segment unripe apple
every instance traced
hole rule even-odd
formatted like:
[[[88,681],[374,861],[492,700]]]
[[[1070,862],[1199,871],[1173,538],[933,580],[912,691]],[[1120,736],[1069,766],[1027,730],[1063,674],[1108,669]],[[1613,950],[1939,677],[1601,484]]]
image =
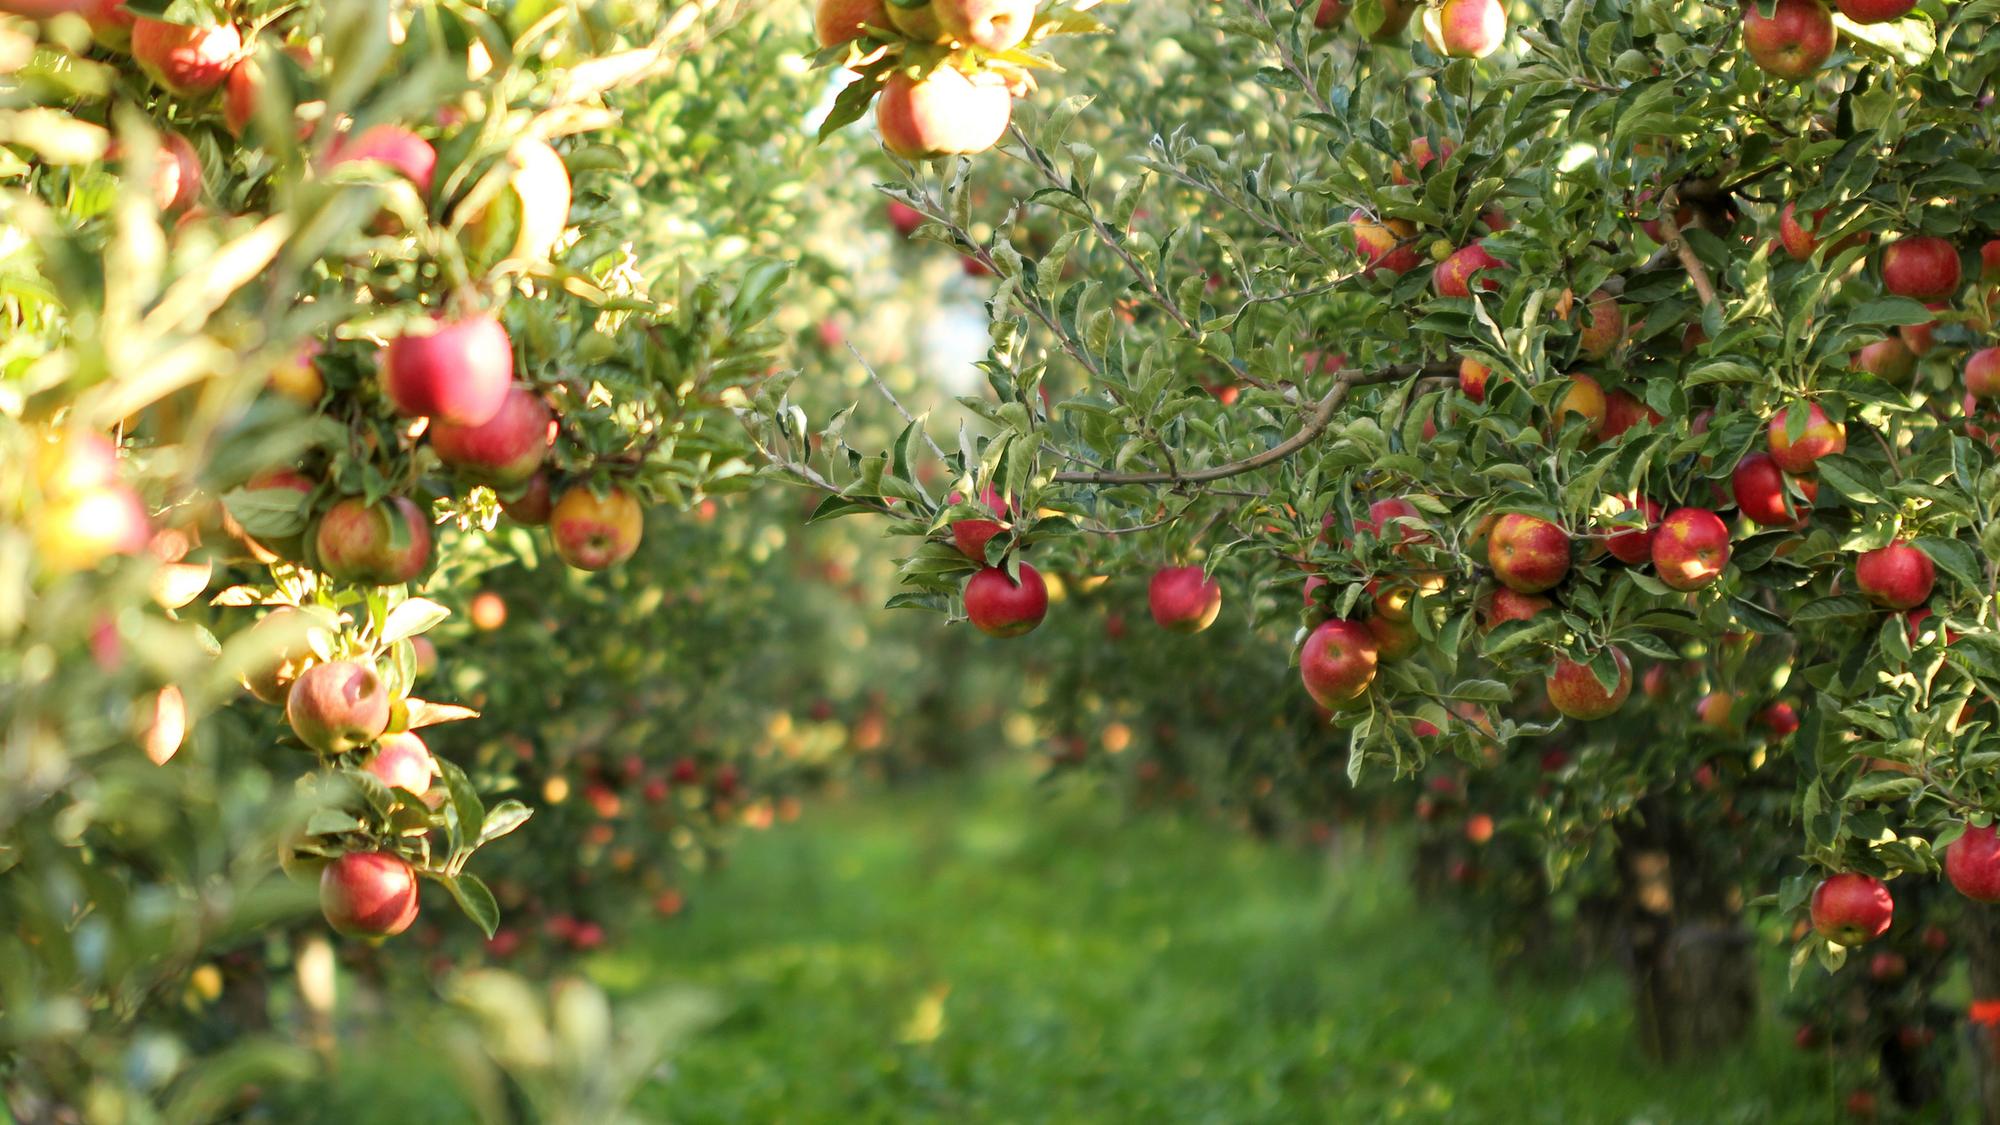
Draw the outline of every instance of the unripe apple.
[[[268,704],[283,705],[292,684],[313,655],[308,634],[315,624],[311,615],[295,607],[281,606],[272,610],[242,634],[241,642],[232,637],[232,647],[239,647],[244,654],[240,683],[258,699]]]
[[[1772,459],[1787,473],[1802,474],[1811,472],[1819,457],[1846,452],[1846,433],[1844,423],[1830,420],[1817,402],[1807,405],[1806,426],[1796,442],[1789,435],[1789,409],[1776,414],[1768,424],[1767,445]]]
[[[1976,399],[1987,399],[2000,398],[2000,347],[1989,347],[1976,352],[1967,359],[1964,372],[1964,381],[1968,393]]]
[[[318,365],[318,357],[322,349],[317,341],[308,340],[288,359],[274,366],[266,386],[275,394],[307,408],[316,407],[325,392],[325,382]]]
[[[815,11],[815,29],[820,47],[830,47],[861,38],[865,33],[865,27],[888,28],[893,26],[883,0],[817,0]]]
[[[932,8],[945,35],[963,44],[996,53],[1005,51],[1020,43],[1027,35],[1034,21],[1037,0],[933,0]]]
[[[1542,611],[1552,608],[1553,604],[1549,599],[1536,595],[1520,593],[1503,585],[1493,590],[1482,605],[1484,628],[1490,630],[1506,622],[1530,620]]]
[[[513,382],[514,358],[508,332],[495,316],[483,314],[456,320],[434,319],[435,331],[424,335],[407,334],[392,340],[384,350],[380,364],[383,391],[397,411],[407,417],[429,417],[438,422],[471,427],[482,426],[492,420],[506,404]]]
[[[1600,442],[1614,440],[1643,421],[1657,427],[1664,423],[1664,417],[1621,387],[1605,393],[1605,409],[1603,421],[1596,429],[1595,436]]]
[[[1011,116],[1012,97],[1005,85],[987,75],[971,78],[947,64],[916,80],[906,71],[894,71],[885,83],[877,101],[876,116],[882,142],[891,153],[909,161],[938,156],[981,153],[992,147],[1004,134]]]
[[[1434,289],[1441,297],[1470,298],[1472,281],[1477,277],[1482,288],[1487,291],[1497,291],[1500,286],[1498,280],[1488,276],[1479,276],[1482,272],[1502,267],[1503,263],[1488,252],[1481,241],[1476,241],[1455,251],[1437,266],[1433,276]]]
[[[1743,41],[1746,52],[1760,68],[1781,78],[1800,80],[1815,74],[1832,54],[1836,36],[1832,15],[1820,0],[1778,0],[1771,16],[1763,17],[1756,2],[1743,5]]]
[[[1592,376],[1579,373],[1568,376],[1566,388],[1555,404],[1553,414],[1556,429],[1559,433],[1569,415],[1574,414],[1584,419],[1593,435],[1603,430],[1609,413],[1609,399],[1601,384]]]
[[[1884,289],[1893,294],[1923,301],[1946,300],[1955,293],[1961,281],[1961,269],[1958,251],[1952,243],[1942,238],[1927,236],[1907,236],[1885,246],[1881,255],[1880,270]]]
[[[1506,36],[1507,24],[1505,12],[1500,0],[1445,0],[1440,6],[1423,8],[1422,26],[1425,43],[1434,53],[1447,58],[1485,58],[1499,48]]]
[[[336,931],[348,936],[381,938],[401,933],[413,923],[419,910],[418,881],[413,867],[399,856],[380,852],[350,852],[328,863],[321,873],[319,896],[323,916]]]
[[[130,33],[130,47],[133,58],[154,82],[177,97],[196,98],[212,92],[223,83],[230,68],[243,48],[239,30],[228,24],[209,27],[186,26],[143,17],[135,20]]]
[[[1621,649],[1610,647],[1618,675],[1615,686],[1608,690],[1600,683],[1588,663],[1558,658],[1545,681],[1545,690],[1551,704],[1566,717],[1583,721],[1593,721],[1615,713],[1629,696],[1632,684],[1631,666]]]
[[[1652,542],[1664,510],[1660,504],[1644,496],[1617,499],[1621,512],[1636,513],[1637,519],[1628,514],[1621,520],[1618,512],[1612,513],[1615,524],[1626,529],[1613,532],[1605,539],[1605,547],[1614,557],[1628,564],[1642,564],[1651,558]]]
[[[1743,458],[1732,473],[1731,488],[1736,504],[1743,515],[1763,526],[1791,526],[1797,524],[1810,509],[1810,501],[1816,499],[1818,488],[1817,480],[1809,476],[1793,478],[1809,502],[1792,507],[1787,488],[1787,477],[1767,453],[1752,453]]]
[[[643,532],[643,511],[637,499],[626,489],[613,485],[601,498],[583,483],[571,486],[553,506],[549,522],[552,541],[557,555],[574,568],[591,571],[602,570],[626,561],[637,551]]]
[[[976,572],[966,584],[963,595],[967,617],[974,626],[989,636],[1008,638],[1024,635],[1040,625],[1047,613],[1048,594],[1045,582],[1036,570],[1025,563],[1020,563],[1018,583],[1001,567],[986,567]]]
[[[502,510],[512,519],[525,526],[540,526],[547,523],[553,512],[553,492],[547,472],[539,469],[511,496],[502,496]]]
[[[1882,880],[1853,871],[1831,875],[1816,887],[1811,897],[1810,914],[1815,931],[1822,937],[1846,946],[1859,946],[1887,932],[1893,920],[1893,900]]]
[[[335,660],[312,665],[297,677],[286,698],[286,717],[296,735],[309,746],[324,754],[344,754],[374,741],[382,735],[390,720],[391,702],[386,687],[374,669],[354,660]]]
[[[382,736],[364,768],[386,786],[403,789],[418,797],[425,796],[437,771],[435,759],[419,735],[409,732],[399,732]]]
[[[1396,277],[1419,265],[1423,260],[1417,248],[1409,242],[1417,235],[1416,227],[1406,220],[1392,219],[1377,222],[1358,209],[1350,214],[1349,223],[1357,249],[1365,265],[1363,275],[1371,277],[1379,270]]]
[[[1888,608],[1900,610],[1915,608],[1928,600],[1935,585],[1935,565],[1924,552],[1910,543],[1898,541],[1860,555],[1855,564],[1855,584],[1872,603]]]
[[[1149,584],[1149,606],[1154,619],[1162,628],[1181,633],[1199,633],[1211,625],[1219,613],[1222,597],[1221,584],[1206,578],[1200,566],[1165,567],[1154,574]]]
[[[1683,508],[1669,513],[1662,521],[1652,542],[1652,558],[1660,581],[1671,588],[1685,591],[1703,588],[1720,576],[1730,557],[1729,530],[1721,519],[1707,509]]]
[[[396,496],[370,506],[363,497],[346,497],[332,506],[321,519],[314,539],[321,571],[341,582],[387,586],[410,582],[424,573],[430,565],[432,549],[431,527],[420,508],[406,497]]]
[[[1987,903],[2000,902],[2000,841],[1993,826],[1980,827],[1968,825],[1963,833],[1946,848],[1944,859],[1945,873],[1952,885],[1964,896],[1978,902]]]
[[[1354,703],[1364,695],[1375,678],[1379,655],[1379,643],[1362,623],[1332,619],[1317,626],[1304,642],[1299,659],[1302,680],[1310,696],[1321,706],[1330,710],[1340,710]]]
[[[564,161],[547,141],[537,138],[521,138],[512,144],[503,158],[509,170],[505,187],[468,219],[464,232],[469,252],[480,261],[540,262],[548,260],[567,227],[572,200],[572,183]]]
[[[524,483],[541,468],[553,440],[554,418],[544,400],[527,386],[516,384],[510,387],[499,413],[481,426],[465,426],[439,421],[429,429],[430,444],[442,463],[472,480],[499,488],[509,488]]]
[[[1507,513],[1498,520],[1488,535],[1487,550],[1489,564],[1502,584],[1518,593],[1536,594],[1554,587],[1567,575],[1571,564],[1570,538],[1561,527],[1537,517],[1521,513]]]
[[[433,185],[437,160],[435,149],[420,136],[404,126],[393,124],[379,124],[368,128],[357,134],[345,134],[335,139],[328,153],[325,166],[329,170],[344,164],[367,161],[380,162],[412,182],[421,196],[428,197]]]
[[[1890,336],[1876,342],[1864,346],[1855,353],[1853,364],[1857,369],[1867,372],[1892,385],[1907,386],[1915,374],[1916,358],[1900,336]]]

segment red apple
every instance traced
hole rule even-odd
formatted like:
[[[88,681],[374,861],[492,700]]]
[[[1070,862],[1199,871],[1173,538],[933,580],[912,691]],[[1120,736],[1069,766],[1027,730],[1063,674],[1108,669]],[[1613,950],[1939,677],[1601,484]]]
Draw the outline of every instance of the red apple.
[[[1944,859],[1945,874],[1953,886],[1963,895],[1977,902],[1988,903],[2000,902],[2000,841],[1993,826],[1980,827],[1968,825],[1963,833],[1946,848]]]
[[[630,559],[639,546],[643,531],[643,511],[637,499],[626,489],[613,485],[601,497],[584,484],[576,484],[567,489],[553,507],[549,518],[552,542],[557,554],[570,566],[587,571],[603,570]]]
[[[1831,14],[1820,0],[1778,0],[1770,18],[1763,16],[1755,2],[1743,6],[1743,39],[1745,51],[1760,68],[1778,77],[1795,80],[1804,79],[1816,73],[1831,55],[1835,44],[1835,28]]]
[[[1935,565],[1924,552],[1910,543],[1899,541],[1860,555],[1855,564],[1855,584],[1871,602],[1887,608],[1903,610],[1919,606],[1930,598],[1935,582]]]
[[[311,748],[326,754],[344,754],[372,742],[382,735],[390,719],[391,701],[385,685],[373,668],[353,660],[336,660],[316,664],[302,672],[293,683],[286,697],[286,717],[295,734]]]
[[[1422,26],[1425,43],[1434,53],[1447,58],[1485,58],[1497,50],[1505,39],[1507,28],[1505,11],[1499,0],[1445,0],[1441,5],[1424,8]]]
[[[1964,382],[1968,393],[1975,399],[1989,399],[2000,398],[2000,347],[1988,347],[1974,353],[1967,360],[1964,371]]]
[[[1464,834],[1467,841],[1477,846],[1487,844],[1493,837],[1495,830],[1495,824],[1491,815],[1483,813],[1475,813],[1468,817],[1464,825]]]
[[[1488,252],[1481,241],[1476,241],[1457,250],[1436,267],[1433,277],[1434,288],[1441,297],[1468,298],[1471,294],[1471,286],[1476,275],[1482,288],[1487,291],[1499,290],[1499,281],[1491,276],[1478,276],[1483,272],[1503,267],[1503,263]]]
[[[1929,353],[1933,346],[1933,336],[1939,321],[1933,320],[1920,324],[1898,326],[1897,331],[1898,336],[1913,354],[1920,357]],[[1927,307],[1934,311],[1939,311],[1947,307],[1947,302],[1927,302]]]
[[[1462,358],[1459,367],[1459,388],[1466,397],[1476,403],[1483,403],[1486,399],[1489,381],[1492,375],[1492,369],[1470,358]]]
[[[1521,513],[1507,513],[1499,519],[1488,536],[1488,560],[1500,583],[1519,593],[1536,594],[1554,587],[1568,574],[1571,561],[1569,536],[1561,527],[1537,517]]]
[[[1625,513],[1635,513],[1637,518],[1627,514],[1615,521],[1626,530],[1615,531],[1605,539],[1605,548],[1616,558],[1628,564],[1644,564],[1651,556],[1653,539],[1663,511],[1662,505],[1643,497],[1621,498]]]
[[[906,69],[891,73],[877,100],[876,117],[883,145],[892,153],[907,160],[982,152],[992,147],[1003,136],[1011,116],[1012,97],[1004,84],[987,74],[973,80],[950,65],[941,65],[921,79],[914,79]]]
[[[906,204],[896,200],[889,200],[886,204],[886,213],[893,228],[903,237],[908,238],[920,228],[925,220],[922,213]]]
[[[290,606],[281,606],[273,609],[241,635],[241,640],[231,639],[231,650],[243,652],[239,682],[257,698],[267,704],[280,705],[285,704],[291,685],[313,655],[308,634],[315,623],[308,613]]]
[[[1682,508],[1669,513],[1662,521],[1652,542],[1652,559],[1661,582],[1673,589],[1686,591],[1704,587],[1720,576],[1730,557],[1729,531],[1723,521],[1710,510],[1696,508]]]
[[[1633,684],[1629,660],[1620,649],[1611,646],[1610,651],[1618,673],[1616,685],[1607,691],[1586,662],[1576,662],[1565,657],[1557,659],[1544,685],[1550,703],[1564,716],[1583,721],[1593,721],[1615,713],[1629,696]]]
[[[1579,337],[1579,352],[1588,358],[1601,360],[1610,355],[1624,338],[1626,326],[1624,312],[1614,296],[1601,288],[1591,295],[1583,305],[1583,317]]]
[[[1301,677],[1308,692],[1319,705],[1330,710],[1341,710],[1356,702],[1365,694],[1375,678],[1379,655],[1379,645],[1373,634],[1361,623],[1341,620],[1323,622],[1307,637],[1299,656]]]
[[[1162,628],[1181,633],[1198,633],[1210,626],[1218,615],[1222,599],[1221,585],[1205,577],[1200,566],[1164,567],[1154,574],[1149,584],[1149,606],[1154,619]]]
[[[1482,607],[1485,627],[1489,630],[1507,622],[1530,620],[1542,611],[1552,608],[1553,604],[1549,599],[1536,595],[1520,593],[1505,586],[1500,586],[1492,591]]]
[[[1317,29],[1324,30],[1338,26],[1345,18],[1348,13],[1348,5],[1342,0],[1321,0],[1314,16],[1314,25]]]
[[[971,518],[951,521],[950,531],[954,544],[960,552],[977,562],[985,562],[986,549],[992,540],[1004,531],[1006,525],[995,519]],[[980,504],[998,516],[1005,516],[1011,508],[994,488],[987,486],[980,491]],[[963,498],[957,493],[952,493],[951,502],[958,503]]]
[[[494,419],[506,404],[513,381],[514,359],[509,335],[496,316],[481,314],[454,320],[434,319],[435,330],[426,335],[402,335],[388,343],[380,363],[383,390],[398,412],[409,417],[429,417],[438,422],[470,427],[482,426]]]
[[[412,182],[420,195],[428,197],[433,185],[437,160],[435,149],[420,136],[402,125],[382,124],[370,127],[357,134],[345,134],[335,140],[327,155],[326,166],[329,170],[344,164],[368,161],[380,162]]]
[[[321,519],[314,539],[320,571],[341,582],[387,586],[410,582],[424,573],[430,565],[432,549],[431,526],[420,508],[406,497],[390,497],[372,506],[360,497],[347,497],[335,503]]]
[[[1415,226],[1406,220],[1394,219],[1376,221],[1358,208],[1350,214],[1349,223],[1356,247],[1365,265],[1364,276],[1372,277],[1378,271],[1385,271],[1392,276],[1398,276],[1420,265],[1422,257],[1412,242],[1417,234]]]
[[[499,413],[482,425],[468,426],[439,421],[429,428],[430,444],[440,461],[468,478],[498,488],[509,488],[524,483],[541,468],[553,440],[554,417],[543,399],[526,386],[517,383],[509,389]]]
[[[1425,521],[1419,509],[1407,499],[1398,497],[1371,501],[1366,516],[1355,519],[1354,530],[1393,546],[1398,554],[1406,554],[1406,546],[1429,544],[1433,538],[1427,531],[1421,530]]]
[[[1907,386],[1916,370],[1916,357],[1899,335],[1886,337],[1879,341],[1864,346],[1855,353],[1853,364],[1857,369],[1867,372],[1892,385]]]
[[[239,31],[229,24],[207,27],[186,26],[143,17],[136,19],[129,34],[132,57],[155,83],[180,98],[197,98],[219,88],[243,48]]]
[[[1027,35],[1034,21],[1038,0],[934,0],[932,5],[944,35],[965,45],[996,53],[1003,52],[1019,44]]]
[[[1614,440],[1643,421],[1657,427],[1664,423],[1664,417],[1623,388],[1610,390],[1605,396],[1604,420],[1596,427],[1595,436],[1600,441]]]
[[[1420,173],[1438,157],[1428,137],[1419,135],[1413,138],[1409,144],[1408,153],[1416,172]],[[1390,174],[1392,182],[1398,185],[1408,185],[1414,181],[1401,160],[1391,164]],[[1443,157],[1447,159],[1455,152],[1456,145],[1447,139],[1440,142]]]
[[[1743,457],[1732,474],[1732,493],[1739,510],[1752,521],[1765,526],[1791,526],[1798,523],[1810,509],[1810,501],[1817,498],[1818,482],[1810,476],[1792,478],[1807,497],[1807,503],[1796,505],[1795,511],[1787,489],[1787,476],[1768,454],[1753,453]]]
[[[403,789],[421,798],[428,790],[437,771],[434,758],[420,737],[410,731],[382,735],[364,768],[386,786]]]
[[[1893,918],[1893,900],[1885,885],[1876,877],[1845,871],[1826,878],[1815,889],[1811,897],[1810,914],[1814,929],[1822,937],[1846,946],[1859,946],[1880,936],[1889,929]]]
[[[1780,701],[1769,704],[1756,715],[1756,723],[1764,729],[1771,740],[1780,740],[1797,731],[1800,722],[1794,708],[1788,703]]]
[[[1923,301],[1946,300],[1955,293],[1961,281],[1961,267],[1957,248],[1946,239],[1929,236],[1906,236],[1883,247],[1880,265],[1883,287],[1890,293]]]
[[[83,10],[94,41],[101,46],[116,52],[129,53],[131,49],[132,32],[137,18],[129,9],[124,0],[85,0],[80,4],[72,0],[54,0],[59,3],[66,3],[68,10]]]
[[[1696,718],[1701,725],[1714,730],[1726,732],[1734,731],[1737,727],[1735,712],[1737,700],[1734,693],[1723,691],[1707,693],[1696,702]]]
[[[319,892],[321,909],[327,921],[336,931],[349,936],[381,938],[401,933],[413,923],[419,910],[418,881],[413,867],[399,856],[380,852],[350,852],[330,862],[322,871]]]
[[[887,28],[892,26],[883,0],[817,0],[815,11],[815,29],[820,47],[830,47],[861,38],[865,33],[864,26]]]
[[[994,637],[1009,638],[1026,634],[1039,626],[1047,614],[1048,596],[1045,582],[1034,567],[1021,563],[1018,583],[1001,567],[985,567],[973,575],[966,585],[963,596],[968,619],[980,631]]]
[[[1902,18],[1914,9],[1916,0],[1836,0],[1836,4],[1842,15],[1857,24],[1872,24],[1886,22]]]
[[[1846,448],[1846,435],[1844,423],[1830,420],[1817,403],[1807,404],[1807,421],[1803,432],[1795,442],[1789,435],[1789,409],[1780,412],[1770,420],[1767,433],[1767,443],[1771,457],[1787,473],[1802,474],[1811,472],[1816,461],[1823,456],[1843,453]]]
[[[502,497],[502,509],[512,519],[525,526],[540,526],[548,523],[553,511],[553,491],[547,472],[538,470],[512,495]]]

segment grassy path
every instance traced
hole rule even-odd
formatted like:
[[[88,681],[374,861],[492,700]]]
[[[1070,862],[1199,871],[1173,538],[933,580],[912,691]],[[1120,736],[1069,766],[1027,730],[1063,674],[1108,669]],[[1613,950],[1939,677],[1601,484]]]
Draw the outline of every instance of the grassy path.
[[[1563,985],[1494,979],[1484,954],[1407,898],[1398,862],[1354,862],[1333,870],[1314,856],[1268,850],[1202,825],[1152,818],[1130,821],[1082,793],[1046,795],[1013,778],[974,786],[905,791],[822,811],[802,825],[744,839],[729,871],[697,897],[698,910],[597,964],[597,975],[619,990],[676,982],[701,983],[730,1001],[731,1015],[678,1056],[674,1075],[644,1092],[640,1116],[687,1122],[1704,1122],[1826,1121],[1834,1117],[1826,1080],[1771,1030],[1739,1056],[1712,1067],[1661,1072],[1633,1053],[1621,981],[1604,974]]]

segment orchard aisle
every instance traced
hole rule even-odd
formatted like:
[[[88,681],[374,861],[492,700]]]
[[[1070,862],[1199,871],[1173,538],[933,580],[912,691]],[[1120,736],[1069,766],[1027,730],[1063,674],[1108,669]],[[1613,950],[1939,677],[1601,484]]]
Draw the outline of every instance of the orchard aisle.
[[[1565,987],[1525,978],[1497,983],[1481,950],[1420,911],[1403,890],[1401,855],[1356,856],[1332,868],[1313,855],[1262,848],[1218,829],[1154,817],[1124,823],[1112,805],[1079,791],[1052,794],[1005,775],[974,784],[906,790],[824,809],[803,825],[750,837],[684,920],[635,937],[628,952],[596,963],[597,975],[617,989],[693,981],[723,994],[733,1013],[678,1058],[678,1076],[641,1096],[640,1115],[683,1121],[1454,1121],[1645,1122],[1822,1121],[1833,1116],[1825,1079],[1770,1030],[1750,1052],[1715,1069],[1653,1072],[1632,1053],[1621,982],[1607,972]]]

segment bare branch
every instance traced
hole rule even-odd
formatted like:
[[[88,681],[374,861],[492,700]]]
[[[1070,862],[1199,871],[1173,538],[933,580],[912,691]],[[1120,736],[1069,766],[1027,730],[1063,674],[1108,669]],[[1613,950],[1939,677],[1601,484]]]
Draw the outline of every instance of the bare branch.
[[[1679,201],[1676,185],[1667,189],[1662,198],[1662,213],[1659,221],[1667,247],[1673,251],[1688,274],[1699,297],[1705,308],[1717,304],[1717,294],[1705,268],[1683,235],[1675,217]]]

